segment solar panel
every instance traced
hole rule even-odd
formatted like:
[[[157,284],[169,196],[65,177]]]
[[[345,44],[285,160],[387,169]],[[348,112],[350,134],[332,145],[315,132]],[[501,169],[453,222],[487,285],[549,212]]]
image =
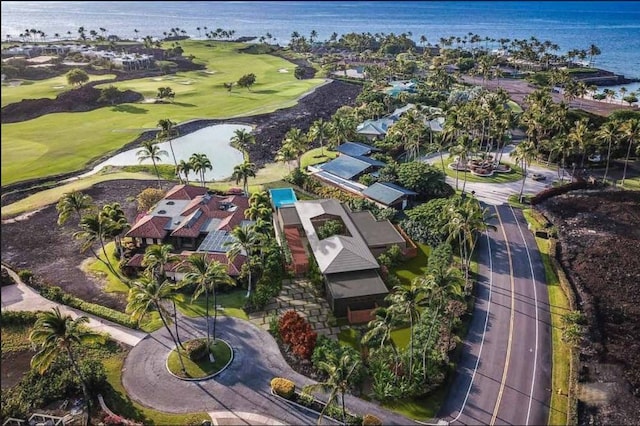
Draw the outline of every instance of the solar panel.
[[[212,252],[225,253],[229,250],[229,244],[236,240],[229,234],[225,231],[215,231],[209,233],[204,239],[198,248],[198,251],[208,252]]]

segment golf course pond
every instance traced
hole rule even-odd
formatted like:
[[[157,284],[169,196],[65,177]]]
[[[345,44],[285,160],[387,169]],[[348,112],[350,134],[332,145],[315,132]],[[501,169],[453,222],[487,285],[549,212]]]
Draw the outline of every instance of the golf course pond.
[[[230,145],[230,141],[236,130],[243,129],[250,132],[252,128],[246,125],[232,124],[220,124],[203,128],[189,134],[175,138],[171,141],[177,162],[183,160],[187,161],[195,153],[204,153],[211,162],[213,169],[205,171],[205,181],[224,180],[232,175],[234,167],[244,161],[243,153]],[[140,146],[117,154],[94,167],[92,171],[82,177],[96,173],[105,166],[123,166],[145,164],[152,164],[151,160],[139,161],[137,156]],[[167,155],[163,155],[157,164],[174,164],[169,141],[157,144],[161,150],[166,151]],[[189,175],[190,180],[196,181],[200,178],[192,171]]]

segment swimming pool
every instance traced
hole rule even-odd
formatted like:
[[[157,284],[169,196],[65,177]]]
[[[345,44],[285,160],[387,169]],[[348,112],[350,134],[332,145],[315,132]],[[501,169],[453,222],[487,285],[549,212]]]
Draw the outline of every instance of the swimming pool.
[[[270,196],[275,207],[278,208],[295,203],[297,200],[295,193],[292,188],[280,188],[269,190]]]

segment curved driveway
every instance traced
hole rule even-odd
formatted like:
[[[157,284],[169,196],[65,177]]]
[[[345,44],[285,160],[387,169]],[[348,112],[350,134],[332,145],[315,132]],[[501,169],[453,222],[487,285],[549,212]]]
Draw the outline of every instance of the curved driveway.
[[[182,413],[201,411],[224,411],[260,413],[289,424],[316,424],[317,416],[294,408],[290,405],[272,396],[270,392],[270,381],[274,376],[284,377],[293,381],[300,387],[315,382],[293,371],[284,360],[276,343],[271,335],[248,322],[231,317],[219,317],[217,324],[217,337],[225,340],[233,347],[235,357],[228,369],[212,379],[192,382],[180,380],[167,372],[165,362],[172,346],[171,340],[164,328],[153,333],[133,348],[124,363],[122,380],[129,397],[144,405],[167,412]],[[347,395],[345,399],[347,408],[351,411],[362,415],[368,413],[373,414],[382,419],[384,424],[411,424],[410,420],[355,397]],[[205,318],[184,318],[180,321],[181,327],[180,333],[183,340],[207,335]]]

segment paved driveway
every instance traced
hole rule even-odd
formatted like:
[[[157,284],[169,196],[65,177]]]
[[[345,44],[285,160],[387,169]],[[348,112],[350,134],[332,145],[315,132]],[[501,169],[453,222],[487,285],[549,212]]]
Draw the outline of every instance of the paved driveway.
[[[217,324],[217,337],[224,339],[233,347],[235,357],[229,368],[213,379],[193,382],[182,381],[169,374],[166,369],[166,359],[172,346],[170,338],[164,328],[154,332],[132,349],[124,364],[122,382],[129,396],[143,405],[167,412],[182,413],[201,411],[226,411],[260,413],[289,424],[316,424],[317,417],[296,409],[272,396],[270,392],[270,380],[276,376],[288,378],[301,387],[315,382],[293,371],[283,358],[273,337],[267,332],[246,321],[231,317],[220,317]],[[382,419],[384,424],[411,424],[410,420],[355,397],[347,396],[346,401],[348,410],[360,414],[371,413]],[[186,318],[181,321],[181,336],[183,340],[194,337],[206,336],[206,323],[204,318],[190,319]]]

